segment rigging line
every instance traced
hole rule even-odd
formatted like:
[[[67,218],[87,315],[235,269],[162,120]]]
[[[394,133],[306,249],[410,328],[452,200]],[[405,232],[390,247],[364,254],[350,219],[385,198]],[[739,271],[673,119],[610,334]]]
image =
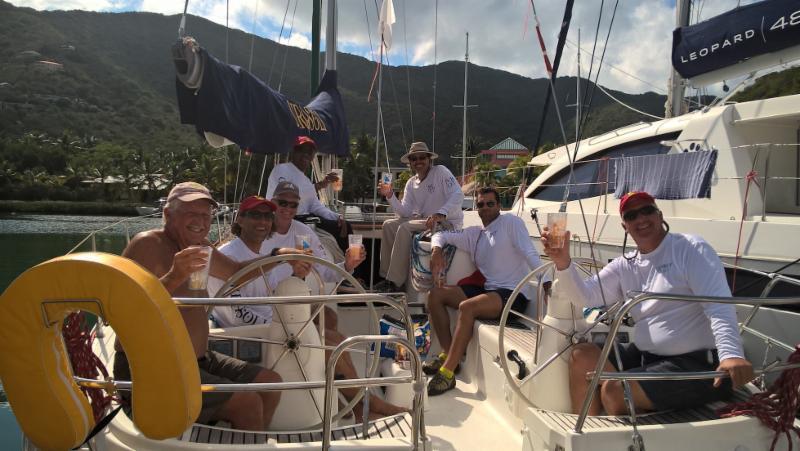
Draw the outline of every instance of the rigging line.
[[[563,121],[558,103],[555,101],[553,105],[556,112],[559,125],[565,149],[569,162],[569,175],[567,184],[565,188],[565,195],[559,208],[559,212],[566,212],[566,209],[570,191],[571,181],[575,180],[574,169],[575,162],[573,155],[570,154]],[[578,203],[584,228],[588,240],[589,234],[589,229],[582,201],[579,197]],[[597,274],[598,283],[600,287],[602,301],[604,305],[608,306],[599,276],[599,268]],[[530,0],[534,18],[538,29],[540,23],[535,9],[534,0]],[[540,39],[544,60],[548,62],[543,40]],[[593,246],[590,245],[590,255],[593,261],[597,261],[595,255]],[[551,89],[555,92],[555,89],[552,77],[548,77]]]
[[[598,16],[594,40],[590,60],[590,66],[586,77],[588,81],[590,81],[594,63],[600,28],[603,12],[605,0],[601,0],[600,9]],[[581,105],[586,105],[588,95],[590,90],[586,89],[583,95],[583,102],[578,102],[576,98],[577,108],[581,108]],[[583,123],[585,123],[585,117],[579,110],[580,117],[582,120],[578,126],[579,131]],[[607,47],[608,42],[606,40],[605,46]],[[599,74],[600,70],[599,66],[597,73]],[[579,38],[580,36],[580,28],[579,30]],[[602,64],[602,60],[601,58],[600,64]],[[612,25],[613,23],[613,16],[612,18]],[[588,115],[588,109],[587,111],[587,117]]]
[[[409,108],[410,123],[411,135],[411,141],[414,141],[415,134],[414,131],[413,112],[411,94],[410,69],[408,59],[408,51],[407,38],[405,5],[405,1],[401,2],[403,10],[403,23],[404,45],[405,61],[406,65],[407,85],[407,89]]]
[[[665,119],[664,117],[660,117],[637,109],[625,103],[611,95],[606,89],[599,85],[596,85],[601,91],[613,100],[625,107],[633,111],[646,116],[659,120]]]
[[[225,46],[225,58],[226,64],[229,64],[229,0],[226,0],[226,23]]]
[[[189,0],[185,0],[185,3],[179,26],[178,33],[178,35],[179,39],[183,39],[185,36],[186,17],[187,13]]]
[[[284,78],[287,60],[290,47],[286,44],[285,51],[281,71],[281,75],[279,80],[277,92],[282,92],[282,83]],[[293,15],[290,23],[290,27],[288,35],[290,38],[293,32],[293,27],[296,15],[297,7],[300,0],[295,0],[295,6],[293,11]]]
[[[253,17],[253,21],[251,39],[250,53],[249,57],[248,72],[252,73],[252,66],[254,49],[254,45],[256,33],[256,28],[258,5],[260,0],[256,0]]]
[[[385,125],[382,108],[378,108],[378,113],[379,119],[378,130],[383,136],[387,170],[388,172],[390,167],[389,160],[389,154],[388,145],[385,132]],[[383,57],[386,56],[387,66],[389,68],[389,63],[388,54],[384,54],[384,36],[380,35],[380,54],[381,60],[379,61],[381,76],[382,78],[383,66]],[[377,168],[378,162],[376,154],[375,165],[375,190],[377,190]],[[377,4],[377,0],[374,0],[374,3],[378,20],[379,21],[380,12]],[[378,95],[381,96],[382,86],[382,79],[378,86]],[[394,92],[394,85],[391,70],[389,70],[390,78]],[[394,93],[395,104],[397,104],[396,92]],[[373,201],[377,202],[377,196],[373,197]],[[405,143],[405,135],[403,131],[403,139]],[[401,130],[402,128],[402,118],[401,120]],[[399,116],[399,105],[398,108],[397,106]]]
[[[242,180],[242,189],[240,193],[239,192],[240,197],[238,199],[234,199],[238,202],[242,202],[241,201],[244,197],[244,192],[246,187],[247,179],[247,178],[249,174],[250,165],[254,156],[251,152],[248,156],[248,159],[245,172],[243,177]]]
[[[664,88],[655,85],[640,78],[613,65],[609,63],[605,63],[608,67],[634,79],[650,87],[663,95],[665,92]],[[582,53],[590,54],[590,52],[582,48],[578,48],[577,44],[567,39],[566,42],[575,49],[579,49]]]
[[[365,14],[366,24],[368,30],[367,34],[369,43],[370,51],[370,55],[372,55],[373,60],[377,60],[376,56],[375,58],[374,50],[371,39],[371,31],[369,19],[368,10],[366,3],[366,0],[363,1],[363,2]]]
[[[385,54],[386,60],[386,64],[393,95],[394,102],[400,124],[403,143],[405,148],[409,148],[409,144],[406,138],[402,115],[399,104],[390,62],[388,52]],[[388,154],[388,144],[384,135],[384,144],[386,148],[387,156],[387,170],[389,165],[388,163],[389,159]],[[373,0],[376,8],[376,13],[379,21],[380,12],[378,9],[377,0]],[[381,35],[381,46],[384,41]],[[380,120],[384,120],[382,116]]]
[[[436,105],[437,95],[438,57],[437,50],[438,52],[438,5],[439,1],[435,0],[435,16],[434,49],[434,70],[433,93],[433,102],[432,125],[432,140],[431,147],[434,152],[436,151],[435,141],[436,133]]]
[[[280,44],[285,26],[289,8],[292,0],[287,0],[286,7],[283,18],[278,38],[276,42],[275,49],[270,67],[269,72],[267,83],[268,86],[271,86],[272,75],[276,59],[280,48]]]
[[[604,61],[604,58],[607,50],[611,32],[614,23],[618,5],[620,0],[616,0],[613,12],[611,18],[602,53],[598,64],[598,68],[595,77],[594,83],[589,94],[588,103],[585,98],[584,104],[587,105],[587,111],[583,118],[579,127],[581,137],[585,127],[591,114],[591,108],[595,91],[597,85]],[[589,75],[589,81],[591,78],[591,69]],[[594,58],[593,57],[592,62],[593,64]]]
[[[234,200],[238,199],[238,190],[239,184],[238,186],[239,181],[241,165],[241,162],[242,150],[240,146],[239,151],[236,174],[236,179],[234,187]]]

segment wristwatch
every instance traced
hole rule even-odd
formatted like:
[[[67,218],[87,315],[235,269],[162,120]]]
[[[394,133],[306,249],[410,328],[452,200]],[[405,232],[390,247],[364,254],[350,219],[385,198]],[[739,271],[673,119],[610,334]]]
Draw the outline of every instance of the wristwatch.
[[[270,256],[274,257],[279,255],[278,253],[280,249],[280,248],[275,247],[277,248],[273,248],[270,254]]]

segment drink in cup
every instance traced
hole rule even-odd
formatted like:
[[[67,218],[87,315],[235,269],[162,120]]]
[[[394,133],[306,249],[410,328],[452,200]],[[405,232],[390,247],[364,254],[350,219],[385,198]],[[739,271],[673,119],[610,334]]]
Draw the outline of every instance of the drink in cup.
[[[360,253],[362,246],[363,242],[363,238],[361,234],[348,234],[349,246],[349,251],[352,253]]]
[[[192,248],[198,248],[203,249],[203,254],[205,257],[205,265],[200,269],[191,274],[189,280],[189,290],[206,290],[212,253],[212,248],[209,246],[189,246]]]
[[[556,248],[560,248],[564,246],[564,242],[567,222],[567,212],[559,212],[557,213],[548,213],[547,218],[547,226],[550,233],[549,237],[549,247]]]
[[[309,235],[295,235],[295,243],[296,249],[301,250],[305,250],[310,249],[311,246],[310,239]]]
[[[391,187],[392,184],[392,180],[393,176],[391,172],[382,172],[381,175],[381,182],[380,182],[382,186],[387,186]]]
[[[335,192],[338,192],[342,190],[343,186],[343,169],[334,169],[330,172],[335,173],[338,178],[339,179],[331,184],[332,188]]]

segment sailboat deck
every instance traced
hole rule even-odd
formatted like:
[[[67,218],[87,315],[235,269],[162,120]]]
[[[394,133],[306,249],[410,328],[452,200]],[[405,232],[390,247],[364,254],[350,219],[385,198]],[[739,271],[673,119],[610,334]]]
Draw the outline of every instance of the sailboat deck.
[[[245,444],[264,444],[268,442],[288,443],[322,442],[322,430],[275,432],[261,432],[241,431],[205,425],[195,424],[179,438],[180,441],[196,443],[228,445]],[[371,421],[368,429],[370,438],[411,438],[411,414],[400,414]],[[356,424],[332,429],[332,440],[355,440],[364,438],[362,424]]]
[[[737,390],[731,400],[714,402],[706,405],[690,409],[673,410],[637,415],[637,425],[641,426],[662,425],[681,423],[709,421],[720,419],[717,410],[729,403],[745,401],[750,398],[750,393],[743,390]],[[583,431],[587,432],[620,427],[629,428],[633,426],[629,416],[588,416],[584,425]],[[573,431],[578,415],[538,409],[537,413],[556,429],[564,433]]]

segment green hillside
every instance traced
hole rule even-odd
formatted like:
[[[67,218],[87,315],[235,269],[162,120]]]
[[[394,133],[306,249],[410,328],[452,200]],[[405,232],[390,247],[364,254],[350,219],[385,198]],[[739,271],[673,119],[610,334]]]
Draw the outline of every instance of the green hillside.
[[[161,185],[188,178],[198,179],[219,190],[222,185],[223,152],[206,147],[191,126],[179,125],[170,48],[177,35],[179,17],[147,13],[99,13],[80,11],[38,11],[13,6],[0,0],[0,199],[119,200],[139,201],[158,196]],[[510,137],[529,147],[533,146],[548,82],[544,79],[531,79],[499,70],[470,65],[469,103],[480,105],[469,111],[469,136],[475,152]],[[386,133],[394,165],[411,140],[433,141],[434,67],[403,67],[388,67],[384,74],[383,109]],[[256,37],[251,72],[302,104],[309,99],[310,52]],[[463,102],[463,62],[449,61],[438,64],[436,102],[436,149],[445,162],[461,152],[462,111],[451,106]],[[358,56],[338,54],[339,81],[353,141],[365,134],[374,136],[376,127],[376,103],[366,101],[375,64]],[[251,36],[191,15],[187,21],[187,32],[218,58],[225,60],[226,33],[230,34],[228,62],[246,67],[250,58]],[[619,107],[597,90],[585,136],[647,118]],[[662,115],[665,97],[651,93],[632,95],[613,91],[613,95],[643,111]],[[574,76],[557,80],[557,101],[570,131],[575,109],[564,105],[574,103]],[[781,90],[798,84],[797,72],[787,71],[781,80],[755,91],[757,86],[739,96],[779,95]],[[561,134],[551,107],[541,142],[561,142]],[[264,157],[253,156],[248,174],[249,190],[254,190]],[[233,184],[238,150],[228,150],[228,184]],[[111,175],[123,180],[123,188],[105,186]],[[85,184],[86,178],[94,178],[100,184]],[[581,80],[584,89],[591,89],[591,82]],[[409,111],[409,89],[413,111]],[[47,60],[60,65],[39,63]]]

